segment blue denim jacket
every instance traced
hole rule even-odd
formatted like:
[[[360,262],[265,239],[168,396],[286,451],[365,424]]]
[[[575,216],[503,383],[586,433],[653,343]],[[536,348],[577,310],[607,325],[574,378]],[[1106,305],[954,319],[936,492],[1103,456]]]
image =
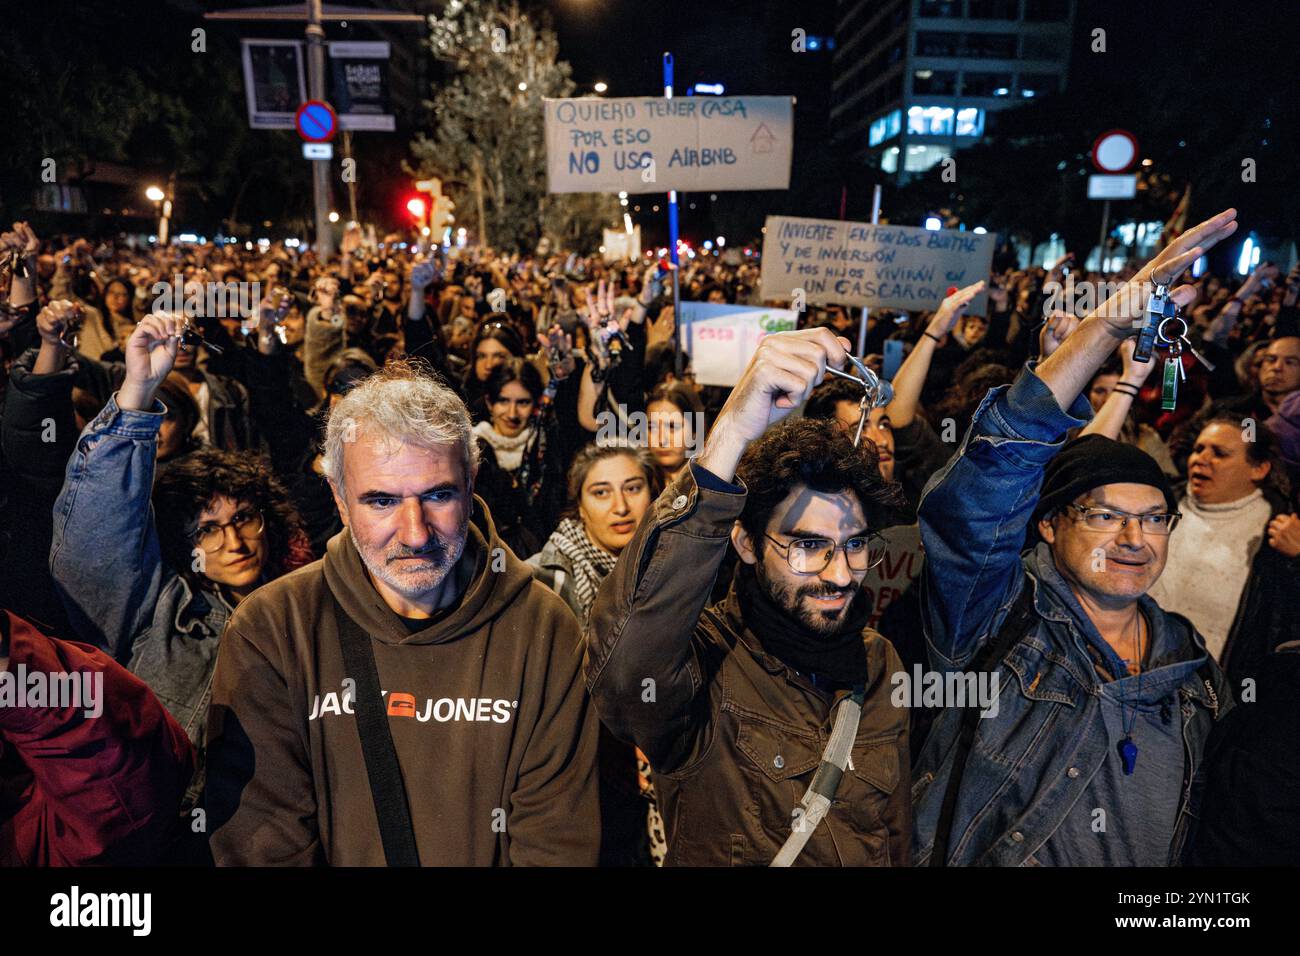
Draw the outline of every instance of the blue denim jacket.
[[[1046,547],[1022,553],[1029,521],[1038,499],[1044,468],[1061,447],[1067,430],[1086,422],[1092,414],[1083,396],[1065,414],[1030,366],[1010,385],[991,391],[981,404],[957,455],[929,481],[918,511],[927,561],[923,574],[925,627],[931,664],[939,671],[963,670],[1000,628],[1024,586],[1033,587],[1037,620],[997,668],[1001,688],[996,715],[980,719],[958,796],[949,843],[949,865],[1033,865],[1033,855],[1059,827],[1110,754],[1100,700],[1100,681],[1084,643],[1094,628],[1048,579],[1059,577]],[[1177,863],[1195,819],[1202,784],[1201,754],[1222,702],[1228,702],[1221,671],[1205,656],[1204,643],[1189,622],[1143,597],[1139,603],[1159,635],[1181,634],[1188,643],[1177,692],[1184,749],[1184,773],[1169,863]],[[914,770],[914,862],[928,865],[963,711],[950,707],[936,720]]]
[[[220,636],[232,609],[217,593],[192,590],[186,580],[163,562],[150,501],[155,467],[155,446],[165,407],[155,399],[155,412],[120,410],[114,397],[81,434],[67,466],[64,484],[55,505],[50,567],[71,622],[81,639],[105,650],[147,683],[201,753],[204,742],[211,683]]]

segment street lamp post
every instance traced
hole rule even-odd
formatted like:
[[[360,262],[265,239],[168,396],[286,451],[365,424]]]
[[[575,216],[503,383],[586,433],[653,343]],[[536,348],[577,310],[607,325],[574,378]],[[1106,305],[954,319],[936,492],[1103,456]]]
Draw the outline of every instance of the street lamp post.
[[[309,95],[311,99],[324,101],[325,97],[325,70],[324,29],[322,25],[322,0],[307,0],[307,21],[306,31],[308,62]],[[334,252],[333,234],[328,220],[329,204],[329,182],[330,160],[312,160],[312,165],[316,252],[321,261],[327,258]]]
[[[150,185],[145,192],[147,198],[155,204],[155,213],[159,220],[157,228],[160,239],[165,235],[166,229],[165,221],[162,214],[162,203],[165,198],[165,194],[162,189],[154,185]]]

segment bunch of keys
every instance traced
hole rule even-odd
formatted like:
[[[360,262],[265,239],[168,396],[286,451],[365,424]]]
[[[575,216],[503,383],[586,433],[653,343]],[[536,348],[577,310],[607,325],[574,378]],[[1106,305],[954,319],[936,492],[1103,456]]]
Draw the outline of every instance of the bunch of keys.
[[[209,341],[200,334],[192,325],[189,318],[185,317],[183,326],[179,334],[181,344],[196,350],[199,345],[204,345],[211,354],[219,356],[224,353],[224,348]]]
[[[64,324],[59,334],[59,343],[70,350],[75,349],[77,344],[77,335],[84,321],[85,315],[84,311],[80,304],[72,303],[72,315]]]
[[[857,358],[849,354],[847,360],[859,374],[854,375],[827,365],[826,372],[853,382],[863,388],[863,395],[859,405],[859,419],[853,441],[854,448],[859,446],[861,437],[870,409],[887,405],[892,401],[894,394],[892,386],[887,382],[880,379],[873,371]]]
[[[1192,346],[1187,337],[1188,327],[1186,321],[1181,315],[1176,314],[1171,317],[1163,319],[1157,326],[1156,335],[1159,347],[1167,349],[1162,386],[1162,410],[1169,411],[1176,408],[1179,381],[1185,380],[1186,376],[1181,359],[1184,347],[1203,365],[1211,372],[1215,370],[1215,366]]]
[[[1193,347],[1187,336],[1188,326],[1177,305],[1170,297],[1167,285],[1156,282],[1155,292],[1149,297],[1146,309],[1147,321],[1139,333],[1133,356],[1133,361],[1145,363],[1150,361],[1155,347],[1167,350],[1162,382],[1162,410],[1168,411],[1176,408],[1179,382],[1187,378],[1181,360],[1184,347],[1212,373],[1216,367]]]

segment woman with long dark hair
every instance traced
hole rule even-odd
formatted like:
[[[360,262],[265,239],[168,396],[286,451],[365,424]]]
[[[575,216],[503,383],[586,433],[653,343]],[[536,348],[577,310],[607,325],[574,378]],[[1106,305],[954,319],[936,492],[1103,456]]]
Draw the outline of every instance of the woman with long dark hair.
[[[483,456],[474,486],[489,506],[499,534],[519,556],[535,554],[557,524],[564,505],[564,476],[549,398],[553,399],[536,367],[523,359],[512,358],[493,369],[484,386],[489,418],[474,427]]]
[[[697,451],[704,438],[705,428],[704,407],[693,387],[681,382],[657,384],[647,398],[646,409],[649,448],[659,468],[663,482],[667,483],[684,468],[693,451]]]
[[[525,348],[520,338],[510,325],[505,313],[493,313],[485,318],[478,328],[469,349],[470,361],[462,381],[462,395],[475,423],[487,421],[491,416],[485,399],[486,386],[492,371],[510,359],[518,359],[524,356]]]
[[[643,515],[663,488],[657,465],[646,450],[625,446],[591,444],[579,451],[568,471],[568,506],[559,525],[540,552],[528,559],[537,577],[562,596],[581,622],[585,620],[601,581],[612,569],[619,554],[635,533]]]
[[[623,548],[631,541],[642,519],[663,488],[657,465],[647,450],[625,446],[603,446],[591,444],[577,453],[568,473],[569,509],[540,552],[528,559],[535,576],[563,598],[581,622],[585,622],[602,579],[612,571]],[[618,740],[602,727],[598,753],[601,783],[602,836],[601,865],[616,866],[660,864],[666,852],[663,826],[657,807],[647,759],[634,747]]]

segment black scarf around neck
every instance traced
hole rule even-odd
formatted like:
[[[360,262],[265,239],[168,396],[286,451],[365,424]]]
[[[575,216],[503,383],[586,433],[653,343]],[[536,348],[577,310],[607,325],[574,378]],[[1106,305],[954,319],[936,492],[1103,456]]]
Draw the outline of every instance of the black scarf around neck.
[[[741,561],[737,565],[732,585],[732,595],[747,629],[757,636],[764,650],[791,668],[821,683],[836,687],[850,687],[865,683],[867,678],[867,657],[862,633],[871,610],[871,602],[868,593],[860,589],[854,598],[844,626],[837,635],[823,636],[814,634],[769,598],[759,583],[753,566]]]

